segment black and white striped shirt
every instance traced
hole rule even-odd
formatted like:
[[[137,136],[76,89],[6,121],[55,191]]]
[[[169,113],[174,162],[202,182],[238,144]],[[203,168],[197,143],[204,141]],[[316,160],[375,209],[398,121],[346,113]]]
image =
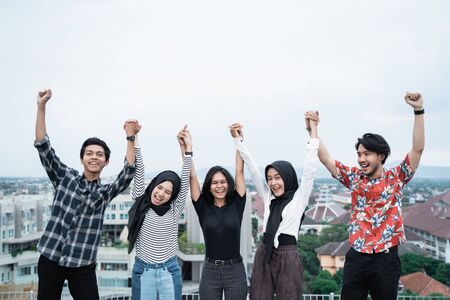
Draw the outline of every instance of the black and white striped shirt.
[[[89,265],[96,261],[97,253],[103,222],[103,216],[106,208],[110,201],[128,187],[133,178],[135,167],[126,162],[123,169],[112,184],[101,185],[100,180],[90,182],[76,171],[62,163],[51,146],[47,135],[43,140],[35,143],[42,164],[55,190],[54,198],[50,218],[37,247],[43,256],[65,267],[79,267]]]
[[[181,187],[177,198],[171,202],[171,208],[167,213],[162,216],[157,215],[152,209],[148,210],[137,238],[135,247],[137,257],[148,263],[162,263],[175,256],[178,249],[178,220],[184,208],[189,185],[189,178],[192,161],[192,156],[183,156],[183,164],[181,176]],[[132,190],[132,197],[134,201],[145,192],[145,171],[141,149],[137,147],[135,148],[136,160],[136,172],[134,180],[134,186]]]

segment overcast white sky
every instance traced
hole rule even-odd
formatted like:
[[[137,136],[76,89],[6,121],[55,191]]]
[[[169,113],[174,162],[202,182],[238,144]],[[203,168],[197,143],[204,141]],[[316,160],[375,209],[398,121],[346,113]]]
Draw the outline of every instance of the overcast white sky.
[[[450,58],[450,1],[365,1],[231,0],[81,1],[26,1],[4,0],[0,2],[0,123],[1,127],[0,176],[45,176],[33,145],[37,90],[52,87],[54,96],[48,105],[47,118],[48,133],[58,154],[66,164],[81,169],[78,156],[81,143],[86,137],[97,136],[107,141],[113,152],[110,163],[103,175],[114,175],[120,170],[125,150],[125,135],[121,125],[128,118],[138,118],[143,126],[141,138],[147,171],[181,168],[176,133],[184,124],[188,124],[194,139],[195,162],[199,169],[218,164],[229,166],[233,164],[234,149],[227,127],[230,123],[238,121],[244,124],[247,143],[261,167],[276,159],[287,159],[297,166],[302,166],[307,137],[302,116],[305,110],[318,109],[321,114],[320,134],[332,155],[348,164],[356,163],[354,143],[365,131],[383,134],[393,149],[390,161],[402,159],[410,148],[413,118],[412,109],[402,100],[405,91],[420,91],[424,94],[426,114],[426,147],[422,164],[450,166],[450,106],[449,102]]]

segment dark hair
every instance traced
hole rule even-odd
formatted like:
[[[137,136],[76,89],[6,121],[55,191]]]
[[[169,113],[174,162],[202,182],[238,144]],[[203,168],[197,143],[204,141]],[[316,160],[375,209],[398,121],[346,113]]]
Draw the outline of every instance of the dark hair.
[[[205,179],[202,188],[202,194],[205,195],[206,201],[211,204],[215,203],[214,202],[214,198],[211,192],[210,193],[210,188],[212,183],[212,179],[215,174],[219,172],[223,174],[225,176],[228,186],[228,188],[226,196],[226,202],[229,202],[232,198],[233,192],[235,187],[234,180],[228,171],[224,168],[220,166],[215,166],[211,168],[210,168],[205,177]]]
[[[102,140],[98,138],[94,137],[93,137],[85,140],[82,145],[80,152],[80,158],[83,159],[86,147],[92,145],[97,145],[103,147],[105,154],[106,161],[109,161],[110,156],[111,152],[109,148],[106,143]]]
[[[359,145],[363,145],[367,150],[380,154],[384,155],[382,162],[383,165],[390,154],[390,147],[386,141],[381,135],[369,133],[367,133],[362,136],[362,138],[358,138],[358,140],[356,144],[355,145],[356,150],[358,150]]]

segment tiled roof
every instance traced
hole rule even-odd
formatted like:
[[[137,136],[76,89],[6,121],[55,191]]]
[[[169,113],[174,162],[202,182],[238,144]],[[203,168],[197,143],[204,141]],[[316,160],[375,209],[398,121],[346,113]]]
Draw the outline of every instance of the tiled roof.
[[[315,249],[315,252],[319,255],[341,256],[345,256],[347,252],[350,248],[350,243],[346,240],[342,242],[330,242]]]
[[[345,210],[336,204],[332,203],[330,203],[325,205],[323,204],[317,204],[313,207],[309,209],[305,212],[306,215],[311,218],[318,222],[320,222],[336,218],[346,213],[346,210]]]
[[[450,288],[447,286],[436,280],[421,272],[417,272],[409,274],[400,277],[400,282],[404,285],[405,289],[409,290],[422,296],[426,296],[432,293],[437,293],[441,294],[445,296],[450,296]]]
[[[406,240],[409,241],[424,241],[424,238],[414,232],[408,228],[404,228],[404,231],[406,236]]]
[[[347,212],[336,218],[330,221],[329,224],[336,225],[344,224],[347,225],[350,221],[351,212],[349,211],[347,211]]]
[[[428,232],[433,235],[445,239],[450,239],[450,191],[430,198],[426,203],[418,204],[405,208],[403,212],[404,222],[405,226],[422,230]]]
[[[320,224],[320,223],[305,215],[305,217],[302,223],[302,225],[315,225]]]
[[[398,250],[399,257],[407,253],[412,253],[424,256],[429,256],[429,254],[425,250],[414,244],[409,242],[406,242],[406,243],[399,245]]]

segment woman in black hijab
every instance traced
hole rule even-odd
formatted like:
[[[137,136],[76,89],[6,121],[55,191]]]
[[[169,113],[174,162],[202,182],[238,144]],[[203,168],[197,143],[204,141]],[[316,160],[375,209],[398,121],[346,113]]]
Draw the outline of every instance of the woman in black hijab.
[[[178,220],[184,208],[189,185],[189,176],[192,163],[192,144],[190,135],[185,126],[177,135],[183,159],[182,175],[181,179],[174,171],[162,171],[151,182],[145,189],[144,176],[145,172],[140,146],[135,142],[136,168],[132,196],[135,202],[129,212],[128,234],[129,246],[129,253],[136,248],[136,258],[132,273],[132,299],[169,300],[181,300],[182,292],[182,284],[181,273],[176,254],[178,247]]]
[[[293,167],[289,162],[280,160],[266,166],[264,180],[261,175],[259,170],[243,141],[242,125],[236,123],[231,126],[238,134],[233,135],[236,147],[248,168],[257,191],[264,202],[263,242],[256,252],[251,279],[251,289],[250,298],[254,300],[272,300],[275,292],[278,300],[302,299],[303,271],[297,248],[297,239],[302,217],[306,208],[313,185],[314,174],[317,166],[317,152],[319,144],[316,131],[318,121],[306,119],[307,130],[311,130],[311,138],[308,142],[303,174],[300,186],[298,184],[297,176]]]

